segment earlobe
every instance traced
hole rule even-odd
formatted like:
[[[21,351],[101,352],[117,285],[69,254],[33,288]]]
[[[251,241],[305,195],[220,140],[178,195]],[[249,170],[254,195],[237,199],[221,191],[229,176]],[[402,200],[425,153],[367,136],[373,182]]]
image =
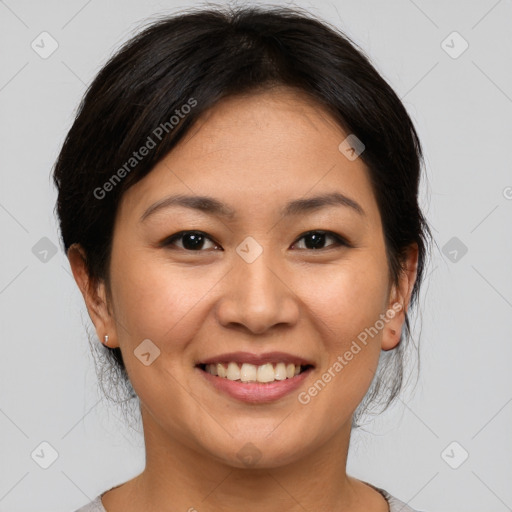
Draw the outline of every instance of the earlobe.
[[[116,334],[115,323],[108,309],[105,290],[105,284],[95,282],[90,278],[87,265],[86,253],[82,247],[78,244],[73,244],[68,248],[67,255],[74,278],[83,296],[89,315],[95,327],[97,335],[100,340],[104,340],[106,334],[108,334],[108,346],[111,348],[115,347]]]
[[[401,335],[402,327],[405,321],[405,313],[403,304],[397,300],[386,310],[386,317],[388,320],[383,330],[381,349],[387,351],[395,348],[399,344]]]
[[[391,289],[388,307],[386,314],[388,321],[384,328],[381,346],[382,350],[390,350],[394,348],[399,344],[403,327],[410,302],[413,288],[417,277],[418,253],[418,248],[417,244],[412,244],[408,250],[403,270],[399,278],[397,286],[394,284]]]

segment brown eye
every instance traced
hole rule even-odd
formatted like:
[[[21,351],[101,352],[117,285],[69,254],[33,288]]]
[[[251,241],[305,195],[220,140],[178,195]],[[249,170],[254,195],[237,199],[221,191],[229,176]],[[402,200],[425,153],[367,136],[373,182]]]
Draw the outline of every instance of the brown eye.
[[[301,236],[298,240],[305,240],[305,247],[299,249],[314,250],[318,250],[325,249],[326,247],[323,247],[327,239],[332,239],[336,243],[332,244],[328,244],[327,248],[339,246],[349,246],[349,244],[340,236],[330,232],[317,230],[315,231],[311,231]],[[294,245],[298,244],[295,241]]]
[[[214,248],[219,246],[214,241],[204,233],[199,231],[183,231],[173,235],[165,240],[161,245],[165,247],[176,245],[176,241],[181,241],[181,246],[178,244],[178,248],[190,251],[200,252],[210,242]],[[206,247],[207,249],[212,247]]]

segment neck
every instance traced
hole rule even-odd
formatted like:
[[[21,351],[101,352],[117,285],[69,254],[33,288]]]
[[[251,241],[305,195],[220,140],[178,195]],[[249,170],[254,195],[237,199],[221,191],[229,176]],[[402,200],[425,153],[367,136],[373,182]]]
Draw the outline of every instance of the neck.
[[[317,510],[353,511],[357,509],[361,493],[361,483],[346,475],[346,464],[350,435],[350,421],[326,443],[292,463],[286,465],[259,469],[234,467],[218,459],[198,452],[185,444],[169,437],[142,407],[146,449],[146,466],[144,472],[130,482],[130,502],[145,510],[168,510],[171,503],[173,510],[212,512],[220,509],[227,512],[245,510],[248,503],[258,503],[258,509],[270,512]]]

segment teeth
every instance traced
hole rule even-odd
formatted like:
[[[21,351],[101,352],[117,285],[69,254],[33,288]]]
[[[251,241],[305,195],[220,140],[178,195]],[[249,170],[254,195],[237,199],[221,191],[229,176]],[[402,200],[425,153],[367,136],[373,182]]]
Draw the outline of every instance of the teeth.
[[[219,375],[217,376],[225,378],[227,377],[227,373],[226,368],[220,363],[216,365],[212,364],[211,364],[207,366],[213,369],[213,367],[216,371],[207,370],[214,375]]]
[[[257,380],[257,372],[258,368],[255,366],[251,364],[243,363],[240,372],[240,380],[243,382],[253,382]]]
[[[238,364],[234,362],[230,362],[228,365],[226,377],[230,380],[234,381],[235,380],[239,380],[241,376],[240,368],[239,368]]]
[[[278,363],[275,368],[275,380],[285,380],[287,377],[286,369],[286,365],[283,363]]]
[[[262,383],[271,382],[275,381],[275,372],[272,364],[268,363],[257,368],[257,381]],[[299,369],[300,371],[300,366]]]
[[[244,362],[241,366],[235,362],[229,362],[227,366],[221,363],[206,365],[206,371],[211,374],[222,378],[226,378],[233,381],[269,383],[276,381],[281,381],[299,375],[301,371],[301,366],[292,363],[286,364],[281,362],[276,364],[268,363],[258,366]]]

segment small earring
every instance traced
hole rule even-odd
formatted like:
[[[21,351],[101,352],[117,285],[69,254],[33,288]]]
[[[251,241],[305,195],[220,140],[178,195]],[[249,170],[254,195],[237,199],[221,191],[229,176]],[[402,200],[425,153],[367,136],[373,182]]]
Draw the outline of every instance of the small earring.
[[[104,344],[108,346],[108,341],[109,337],[108,335],[104,335]]]

